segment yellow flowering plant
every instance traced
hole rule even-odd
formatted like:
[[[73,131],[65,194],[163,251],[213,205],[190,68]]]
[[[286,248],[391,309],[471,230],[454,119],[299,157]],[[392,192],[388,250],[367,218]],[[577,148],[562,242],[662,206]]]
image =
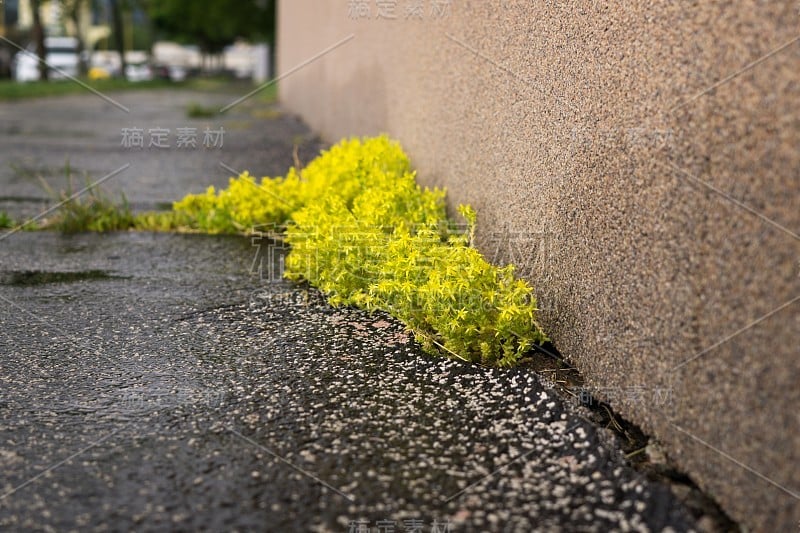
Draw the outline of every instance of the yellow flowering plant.
[[[501,268],[492,265],[471,245],[478,216],[469,205],[458,208],[466,223],[465,231],[454,231],[455,222],[446,216],[445,191],[420,187],[401,146],[385,136],[372,138],[343,140],[301,169],[291,168],[285,177],[256,179],[246,173],[231,179],[227,189],[216,191],[212,186],[204,194],[190,195],[175,203],[171,217],[144,215],[137,218],[137,227],[180,228],[216,233],[245,233],[256,226],[285,225],[284,239],[290,246],[284,275],[291,280],[306,280],[323,291],[332,305],[350,305],[370,310],[383,309],[404,322],[426,351],[490,365],[512,366],[535,344],[548,340],[536,320],[536,302],[529,284],[515,277],[513,266]]]

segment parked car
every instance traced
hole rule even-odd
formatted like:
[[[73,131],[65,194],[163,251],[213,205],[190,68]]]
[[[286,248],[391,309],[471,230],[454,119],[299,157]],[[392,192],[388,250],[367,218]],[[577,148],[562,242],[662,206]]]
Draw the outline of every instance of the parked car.
[[[148,63],[144,62],[132,63],[126,65],[125,71],[126,79],[133,82],[145,81],[149,81],[153,79],[153,73]]]
[[[188,77],[189,73],[185,67],[176,65],[165,65],[156,65],[152,68],[154,77],[157,79],[167,80],[175,82],[182,82]]]
[[[48,74],[50,79],[64,79],[70,76],[77,76],[79,69],[78,40],[72,37],[46,37],[44,42],[45,46],[45,60],[50,69]],[[33,43],[27,47],[26,52],[20,52],[16,54],[12,63],[12,68],[14,79],[21,82],[36,81],[40,79],[39,61],[36,52],[36,45]]]

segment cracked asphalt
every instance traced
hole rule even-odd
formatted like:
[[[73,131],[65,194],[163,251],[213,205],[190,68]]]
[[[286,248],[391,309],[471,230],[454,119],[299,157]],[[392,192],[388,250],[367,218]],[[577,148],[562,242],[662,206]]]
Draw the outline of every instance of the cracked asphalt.
[[[315,290],[260,275],[278,259],[243,237],[133,233],[59,235],[51,232],[18,232],[0,241],[0,530],[89,531],[687,531],[703,529],[670,487],[629,467],[613,434],[591,422],[581,407],[568,403],[529,369],[496,370],[426,355],[392,317],[327,306]],[[130,160],[125,179],[108,181],[138,205],[150,207],[228,180],[218,161],[261,174],[280,175],[292,162],[292,144],[303,141],[305,161],[320,143],[298,120],[255,102],[212,120],[233,132],[221,152],[131,151],[119,146],[119,129],[130,123],[176,128],[188,121],[183,110],[190,100],[207,98],[219,105],[231,96],[162,91],[122,94],[118,99],[140,115],[120,116],[93,95],[0,105],[0,208],[16,216],[33,216],[47,201],[30,177],[36,173],[57,187],[64,157],[96,178]],[[75,130],[85,135],[66,138],[55,132]]]

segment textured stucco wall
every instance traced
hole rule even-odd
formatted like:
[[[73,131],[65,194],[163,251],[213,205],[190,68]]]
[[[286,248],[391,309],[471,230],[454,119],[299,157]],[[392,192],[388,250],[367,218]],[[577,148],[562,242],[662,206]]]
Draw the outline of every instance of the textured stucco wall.
[[[760,530],[796,530],[800,515],[800,305],[800,221],[800,40],[800,5],[795,1],[673,2],[557,2],[453,0],[444,17],[431,11],[436,0],[425,1],[423,17],[407,16],[412,0],[396,0],[395,21],[377,17],[378,4],[369,0],[370,18],[356,18],[349,0],[283,0],[279,6],[278,73],[285,73],[350,35],[352,39],[280,81],[280,98],[328,139],[385,132],[402,141],[425,184],[447,186],[451,203],[467,202],[478,208],[480,247],[495,262],[513,261],[536,287],[545,325],[559,348],[618,410],[663,442],[669,455],[736,519]]]

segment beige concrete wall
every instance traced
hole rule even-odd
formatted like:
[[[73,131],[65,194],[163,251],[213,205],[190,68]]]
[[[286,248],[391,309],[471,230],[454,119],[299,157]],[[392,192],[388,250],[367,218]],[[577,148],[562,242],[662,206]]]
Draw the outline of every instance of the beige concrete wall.
[[[453,0],[444,17],[430,12],[434,0],[426,1],[422,18],[406,17],[411,0],[397,0],[396,19],[377,18],[377,3],[369,1],[370,18],[353,18],[349,0],[285,0],[280,3],[278,73],[286,72],[352,34],[352,39],[280,81],[280,98],[328,139],[385,132],[402,141],[425,184],[447,186],[451,203],[467,202],[478,208],[481,250],[498,262],[513,261],[536,287],[545,326],[558,347],[623,415],[637,422],[664,444],[670,458],[713,496],[737,520],[759,530],[796,530],[800,517],[800,300],[800,202],[800,41],[800,5],[794,0],[715,2],[557,2]]]

